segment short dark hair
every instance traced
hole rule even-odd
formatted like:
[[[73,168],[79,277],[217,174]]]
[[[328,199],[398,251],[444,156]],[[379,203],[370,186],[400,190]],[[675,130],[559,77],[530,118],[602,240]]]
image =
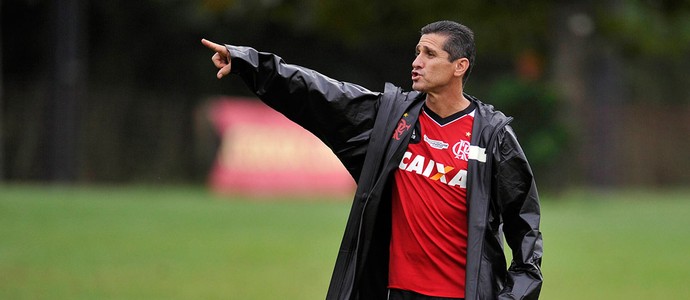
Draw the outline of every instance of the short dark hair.
[[[475,60],[476,50],[473,31],[466,26],[453,21],[444,20],[428,24],[421,29],[421,34],[440,34],[449,37],[443,46],[443,50],[449,53],[449,59],[451,62],[464,57],[469,60],[470,65],[466,73],[464,74],[463,83],[467,80],[468,76],[474,65]]]

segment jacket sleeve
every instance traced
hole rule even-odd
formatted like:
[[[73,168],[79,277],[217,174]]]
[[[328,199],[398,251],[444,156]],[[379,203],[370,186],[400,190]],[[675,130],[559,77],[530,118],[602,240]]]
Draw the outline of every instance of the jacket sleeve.
[[[380,93],[370,91],[358,85],[335,80],[310,69],[285,63],[281,58],[274,54],[259,52],[252,48],[226,45],[232,59],[232,73],[239,75],[248,87],[265,103],[312,133],[325,143],[336,155],[357,181],[362,166],[370,132],[373,127]]]
[[[496,196],[500,207],[504,234],[508,245],[512,251],[513,260],[509,268],[504,288],[499,295],[498,299],[538,299],[542,283],[541,263],[543,250],[542,243],[542,236],[539,228],[540,220],[540,204],[532,171],[512,129],[507,125],[505,129],[500,135],[498,149],[500,153],[495,176],[496,184]]]

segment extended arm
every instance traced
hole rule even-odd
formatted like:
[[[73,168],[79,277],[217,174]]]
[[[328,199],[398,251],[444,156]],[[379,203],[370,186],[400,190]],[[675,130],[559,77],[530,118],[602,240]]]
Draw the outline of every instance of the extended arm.
[[[359,176],[371,130],[373,126],[381,93],[371,91],[354,84],[335,80],[310,69],[285,63],[279,56],[269,53],[259,52],[252,48],[227,45],[223,46],[204,40],[201,42],[215,52],[212,58],[215,66],[219,68],[217,77],[221,78],[231,73],[239,75],[250,90],[256,94],[262,101],[314,134],[326,144],[335,153],[356,180]]]

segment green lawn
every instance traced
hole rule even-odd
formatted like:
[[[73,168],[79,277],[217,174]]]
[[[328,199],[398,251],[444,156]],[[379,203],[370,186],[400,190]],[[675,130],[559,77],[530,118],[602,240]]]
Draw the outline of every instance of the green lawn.
[[[226,199],[212,196],[202,188],[178,187],[51,187],[18,185],[0,186],[0,299],[323,299],[325,294],[349,208],[348,201],[297,201]],[[690,235],[690,192],[635,192],[589,193],[581,192],[543,199],[543,231],[545,242],[543,299],[682,299],[690,295]]]
[[[688,299],[690,295],[690,211],[690,192],[673,192],[629,191],[613,193],[583,193],[571,194],[561,199],[546,199],[543,210],[542,226],[545,243],[545,254],[543,265],[545,279],[543,299]]]

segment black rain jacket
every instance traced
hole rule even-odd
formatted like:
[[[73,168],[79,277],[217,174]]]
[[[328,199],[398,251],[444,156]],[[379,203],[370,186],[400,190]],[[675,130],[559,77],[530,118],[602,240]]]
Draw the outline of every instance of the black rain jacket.
[[[357,183],[357,187],[326,299],[378,300],[387,298],[388,255],[391,221],[391,185],[393,171],[397,168],[410,140],[412,130],[397,126],[404,119],[407,124],[416,124],[426,95],[416,92],[406,92],[388,83],[383,93],[373,92],[354,84],[334,80],[307,68],[287,64],[274,54],[259,52],[251,48],[226,45],[231,55],[232,73],[239,75],[250,89],[264,102],[318,137],[335,153]],[[472,149],[468,166],[468,229],[466,277],[466,299],[537,299],[542,285],[541,261],[542,255],[542,236],[539,229],[540,217],[540,205],[532,172],[509,124],[511,118],[466,94],[477,106],[471,140]],[[503,235],[512,252],[513,260],[508,269],[503,248]]]

